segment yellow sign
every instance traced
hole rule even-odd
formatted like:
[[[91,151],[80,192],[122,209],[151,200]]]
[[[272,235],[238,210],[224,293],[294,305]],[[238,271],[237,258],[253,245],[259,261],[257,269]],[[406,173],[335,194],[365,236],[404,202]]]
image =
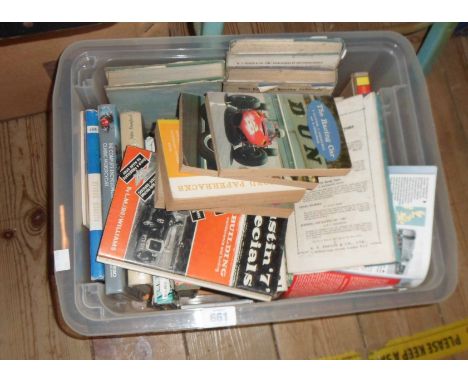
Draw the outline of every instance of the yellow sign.
[[[373,352],[369,355],[369,359],[388,360],[402,360],[423,359],[425,360],[446,358],[454,354],[468,350],[468,319],[448,325],[442,326],[416,334],[412,336],[402,337],[389,341],[385,347]]]
[[[321,360],[360,360],[362,359],[361,355],[356,352],[348,352],[343,354],[334,356],[326,357],[321,358]]]

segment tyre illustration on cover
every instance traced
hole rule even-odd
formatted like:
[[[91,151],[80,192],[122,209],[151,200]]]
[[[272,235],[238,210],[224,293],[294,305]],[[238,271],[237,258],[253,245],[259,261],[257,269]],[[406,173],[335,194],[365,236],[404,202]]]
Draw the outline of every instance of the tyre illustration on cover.
[[[275,138],[284,136],[284,133],[279,129],[277,124],[268,120],[266,113],[266,106],[256,97],[249,95],[226,95],[225,99],[226,107],[224,114],[225,133],[228,140],[232,147],[231,157],[241,165],[253,167],[261,166],[267,163],[269,156],[278,156],[278,151],[270,146]]]
[[[215,170],[217,169],[215,157],[211,135],[208,126],[208,120],[207,116],[206,107],[204,103],[200,109],[200,115],[204,126],[202,134],[199,137],[198,145],[198,149],[200,154],[206,161],[206,165],[208,169]]]

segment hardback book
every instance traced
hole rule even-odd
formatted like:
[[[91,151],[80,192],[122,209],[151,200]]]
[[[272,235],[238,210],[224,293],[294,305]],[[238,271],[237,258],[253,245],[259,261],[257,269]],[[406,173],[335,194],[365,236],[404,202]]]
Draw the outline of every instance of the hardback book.
[[[98,105],[99,129],[101,168],[101,189],[103,222],[105,223],[115,189],[122,156],[121,147],[121,134],[119,120],[119,114],[115,105],[109,104]],[[105,294],[116,298],[123,299],[128,296],[126,292],[127,286],[127,274],[126,270],[114,265],[105,265]]]
[[[228,52],[226,56],[226,67],[229,71],[232,68],[296,68],[319,69],[336,69],[341,59],[340,52],[334,53],[326,53],[292,54],[271,54],[267,53],[251,54],[234,53]]]
[[[255,82],[271,82],[300,84],[309,83],[319,87],[320,85],[331,86],[335,84],[337,80],[337,71],[335,70],[316,69],[290,68],[243,68],[233,67],[235,68],[230,68],[227,74],[227,82],[246,82],[250,83]]]
[[[223,84],[223,92],[234,93],[305,93],[312,94],[315,96],[331,96],[336,86],[332,85],[328,85],[304,83],[289,83],[267,82],[263,81],[259,82],[246,82],[224,81]]]
[[[320,36],[318,37],[280,38],[249,38],[232,40],[229,47],[229,52],[233,54],[320,54],[338,54],[342,55],[344,50],[344,41],[340,38],[328,38]]]
[[[209,91],[221,91],[222,85],[222,79],[217,80],[196,80],[190,82],[163,84],[140,85],[128,86],[108,86],[104,88],[109,102],[116,105],[120,111],[139,111],[142,115],[144,131],[144,135],[148,135],[154,122],[159,119],[172,119],[177,117],[178,101],[181,92],[186,92],[194,94],[203,95]]]
[[[142,119],[141,113],[137,111],[126,111],[121,113],[120,114],[121,136],[121,150],[123,154],[128,146],[134,146],[143,148],[144,146]],[[125,270],[127,273],[127,292],[133,297],[139,300],[148,300],[151,294],[153,280],[153,276],[149,274],[130,270]],[[118,166],[120,170],[121,161]]]
[[[205,102],[205,97],[185,93],[181,93],[179,103],[179,119],[180,123],[179,142],[179,148],[180,168],[181,172],[186,172],[201,175],[210,175],[217,176],[218,172],[207,116]],[[314,189],[318,183],[318,177],[302,176],[264,177],[259,175],[256,179],[261,182],[275,184],[280,184],[310,189]]]
[[[105,222],[114,192],[116,184],[122,156],[121,145],[121,136],[119,120],[119,114],[115,105],[109,104],[103,104],[98,106],[99,128],[100,151],[101,169],[101,193],[102,199],[103,221]]]
[[[214,153],[219,176],[247,178],[290,176],[333,176],[346,175],[351,169],[351,162],[341,122],[337,112],[333,97],[319,97],[309,94],[278,94],[260,93],[254,94],[209,92],[206,96],[206,106]]]
[[[396,242],[395,226],[389,180],[387,172],[384,135],[379,120],[377,97],[375,93],[371,93],[366,96],[356,96],[336,102],[349,147],[353,168],[347,176],[339,177],[321,178],[319,185],[315,190],[307,191],[302,201],[296,204],[294,213],[289,220],[286,253],[288,272],[294,274],[304,274],[321,271],[335,270],[349,267],[390,263],[397,261],[399,257]]]
[[[225,60],[201,60],[199,61],[182,61],[163,64],[120,67],[105,67],[105,73],[107,80],[109,86],[127,86],[157,84],[180,83],[201,80],[220,80],[224,78],[225,70]]]
[[[263,301],[270,301],[276,293],[283,253],[287,219],[282,218],[231,214],[220,214],[204,211],[187,211],[171,212],[153,207],[153,197],[156,178],[156,154],[140,148],[128,146],[125,153],[115,193],[99,249],[99,261],[208,288]]]
[[[90,276],[92,281],[104,280],[105,272],[105,268],[104,264],[97,261],[96,259],[101,238],[103,225],[102,216],[101,185],[100,145],[99,142],[99,129],[98,114],[97,110],[91,109],[85,110],[86,128],[86,151],[88,182],[88,206],[89,228],[90,262]]]
[[[161,168],[165,203],[168,210],[213,209],[222,208],[222,211],[230,211],[235,208],[250,206],[249,212],[254,211],[259,214],[289,216],[293,206],[288,204],[296,202],[304,195],[305,189],[296,187],[271,184],[248,180],[241,180],[199,175],[181,172],[180,167],[179,147],[180,141],[180,120],[159,120],[156,139],[161,162]]]
[[[403,289],[418,287],[426,278],[429,270],[431,256],[435,198],[437,167],[433,166],[388,166],[397,232],[397,246],[401,255],[399,261],[387,264],[362,266],[342,269],[334,271],[289,275],[289,286],[287,292],[282,297],[297,297],[354,292],[358,290],[370,290],[394,288]]]
[[[82,224],[89,229],[89,224],[88,187],[87,172],[86,165],[87,167],[86,152],[86,139],[87,135],[86,124],[85,111],[80,111],[80,165],[81,185],[82,207]]]

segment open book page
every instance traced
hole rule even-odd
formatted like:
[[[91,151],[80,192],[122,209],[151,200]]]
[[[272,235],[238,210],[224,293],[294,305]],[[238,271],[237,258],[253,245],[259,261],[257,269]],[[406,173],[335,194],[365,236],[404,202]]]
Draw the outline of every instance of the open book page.
[[[401,279],[398,287],[415,287],[422,283],[426,277],[430,266],[435,199],[437,167],[433,166],[389,166],[389,171],[397,229],[397,240],[399,249],[401,253],[401,259],[397,263],[351,268],[342,271],[385,277],[392,277]]]
[[[377,107],[377,100],[374,92],[365,97],[357,96],[337,102],[337,107],[350,153],[352,164],[352,169],[348,176],[321,178],[319,185],[315,190],[307,191],[302,201],[296,204],[294,214],[289,219],[286,252],[289,273],[306,273],[347,267],[394,262],[396,257],[392,225],[391,208],[389,204],[387,183]]]

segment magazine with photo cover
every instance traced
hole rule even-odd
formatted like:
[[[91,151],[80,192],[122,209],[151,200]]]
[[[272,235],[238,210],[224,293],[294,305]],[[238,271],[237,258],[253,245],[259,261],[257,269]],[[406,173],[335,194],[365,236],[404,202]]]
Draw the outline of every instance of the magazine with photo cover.
[[[334,99],[327,96],[316,96],[309,94],[281,94],[259,93],[252,94],[208,92],[206,96],[206,106],[214,151],[219,175],[231,177],[284,176],[335,176],[346,175],[351,169],[351,162],[346,142]]]
[[[130,269],[140,271],[258,300],[270,301],[277,291],[284,246],[287,219],[254,215],[244,215],[217,213],[206,211],[170,211],[154,208],[153,200],[156,178],[156,154],[140,148],[128,146],[124,157],[111,207],[100,245],[98,259],[104,263],[117,265]]]
[[[218,176],[217,166],[211,138],[211,133],[209,129],[205,102],[205,97],[186,93],[181,93],[179,101],[179,111],[180,131],[179,138],[180,142],[179,147],[179,156],[182,160],[180,166],[180,171],[196,174]],[[288,176],[264,177],[259,175],[256,179],[262,182],[276,184],[280,184],[313,189],[318,185],[318,178],[313,176]]]

